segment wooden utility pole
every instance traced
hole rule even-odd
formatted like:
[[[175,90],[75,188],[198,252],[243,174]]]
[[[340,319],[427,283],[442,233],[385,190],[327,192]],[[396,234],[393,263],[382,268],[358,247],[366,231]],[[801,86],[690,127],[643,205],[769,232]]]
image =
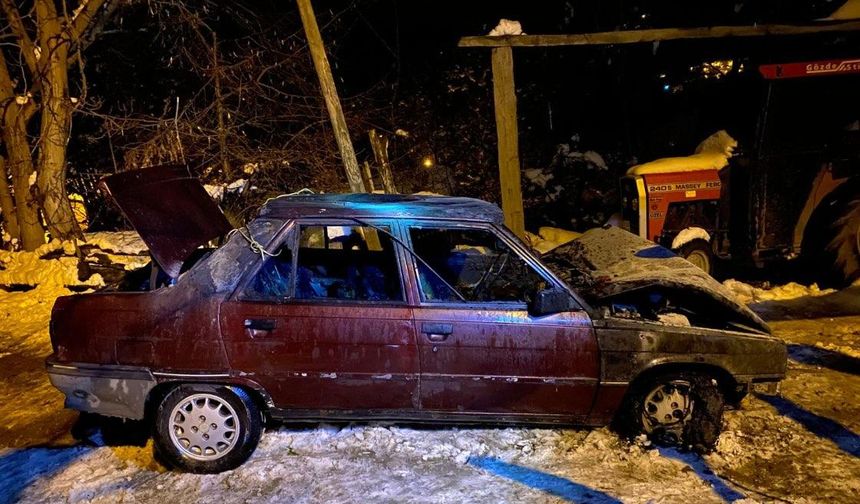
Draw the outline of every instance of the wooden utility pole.
[[[343,113],[321,35],[310,0],[297,0],[300,16],[308,42],[313,62],[318,76],[323,97],[327,108],[346,173],[351,192],[366,192],[360,170]]]
[[[372,150],[377,164],[379,168],[384,191],[388,194],[395,194],[397,193],[389,161],[388,152],[389,139],[385,136],[379,133],[374,129],[369,130],[369,138]]]
[[[514,83],[512,49],[508,47],[492,48],[492,66],[495,112],[498,141],[498,158],[500,177],[502,208],[506,226],[518,236],[522,238],[525,234],[518,142],[518,133],[515,90]]]

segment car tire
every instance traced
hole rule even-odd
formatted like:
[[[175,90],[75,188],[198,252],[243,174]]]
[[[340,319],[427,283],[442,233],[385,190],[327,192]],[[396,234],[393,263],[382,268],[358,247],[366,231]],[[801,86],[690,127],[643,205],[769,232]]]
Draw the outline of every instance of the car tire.
[[[722,428],[722,418],[725,405],[724,396],[715,378],[703,374],[682,372],[657,375],[639,381],[631,388],[617,419],[616,427],[624,434],[632,438],[644,434],[655,444],[685,448],[701,453],[709,452],[714,448]]]
[[[684,258],[710,275],[713,274],[714,259],[710,244],[706,241],[702,239],[695,239],[680,247],[677,253],[680,257]]]
[[[256,448],[263,430],[263,419],[258,407],[244,390],[235,387],[202,385],[181,385],[168,392],[155,411],[153,434],[155,449],[163,462],[171,467],[194,473],[216,473],[236,468],[249,458]]]

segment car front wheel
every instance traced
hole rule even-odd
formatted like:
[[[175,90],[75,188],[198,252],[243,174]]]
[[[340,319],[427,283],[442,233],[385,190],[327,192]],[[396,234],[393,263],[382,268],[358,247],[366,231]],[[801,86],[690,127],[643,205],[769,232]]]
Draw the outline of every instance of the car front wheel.
[[[633,436],[644,434],[655,443],[660,445],[690,448],[698,452],[707,452],[714,448],[721,430],[722,418],[724,407],[724,397],[716,380],[704,374],[686,373],[670,373],[643,380],[633,386],[623,411],[619,412],[621,419],[621,430],[626,434]]]
[[[238,467],[253,453],[259,441],[262,430],[262,416],[253,401],[243,390],[233,387],[206,385],[182,385],[169,392],[160,403],[155,416],[154,435],[156,451],[167,464],[185,471],[199,473],[216,473]]]

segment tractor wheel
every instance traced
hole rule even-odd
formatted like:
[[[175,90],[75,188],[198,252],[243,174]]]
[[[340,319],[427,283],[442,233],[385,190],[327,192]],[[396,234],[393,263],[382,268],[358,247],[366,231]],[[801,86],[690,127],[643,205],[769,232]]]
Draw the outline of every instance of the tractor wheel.
[[[833,224],[833,236],[827,246],[827,251],[834,255],[834,267],[836,274],[841,276],[845,284],[849,284],[860,278],[860,196],[846,205],[840,216]]]
[[[806,268],[817,275],[815,279],[823,286],[842,287],[860,279],[860,194],[841,195],[823,203],[807,225],[803,246],[803,252]]]
[[[685,259],[709,274],[713,274],[713,265],[714,259],[710,244],[706,241],[702,239],[695,239],[680,247],[676,254]]]

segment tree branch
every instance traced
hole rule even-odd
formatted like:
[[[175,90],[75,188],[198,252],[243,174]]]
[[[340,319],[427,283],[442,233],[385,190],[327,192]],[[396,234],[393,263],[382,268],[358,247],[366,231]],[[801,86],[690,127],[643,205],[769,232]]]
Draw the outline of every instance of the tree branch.
[[[39,74],[38,60],[35,55],[35,46],[33,42],[25,28],[19,12],[12,0],[0,0],[0,5],[9,22],[9,25],[15,37],[18,41],[21,52],[34,81]]]
[[[106,0],[83,0],[79,7],[73,15],[69,24],[70,30],[69,34],[72,41],[76,41],[82,38],[92,25],[98,10],[104,5]]]

